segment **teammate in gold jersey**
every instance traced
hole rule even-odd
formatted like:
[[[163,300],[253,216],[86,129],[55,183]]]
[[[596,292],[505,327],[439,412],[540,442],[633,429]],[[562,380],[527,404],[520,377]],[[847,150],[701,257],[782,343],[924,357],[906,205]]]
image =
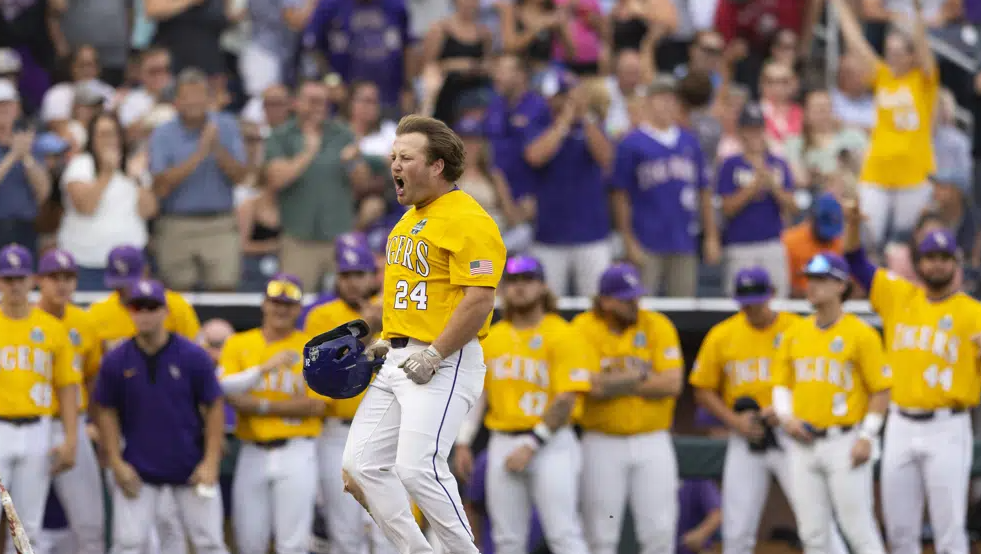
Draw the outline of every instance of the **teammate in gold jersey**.
[[[624,377],[619,386],[609,386],[600,394],[587,398],[580,424],[585,432],[583,438],[582,506],[587,540],[592,554],[614,554],[617,550],[625,507],[629,500],[642,552],[646,554],[667,554],[675,552],[679,486],[677,464],[670,431],[676,400],[684,385],[684,367],[677,330],[664,314],[639,309],[639,298],[645,294],[637,270],[628,264],[616,264],[602,274],[594,309],[577,316],[572,322],[603,375]]]
[[[445,549],[454,554],[477,554],[457,485],[446,461],[464,418],[482,392],[485,370],[480,341],[487,334],[506,253],[497,224],[477,202],[453,184],[462,176],[465,155],[462,140],[441,121],[410,114],[400,121],[393,146],[391,169],[398,201],[409,208],[389,234],[384,278],[382,339],[368,346],[366,356],[372,359],[385,355],[385,361],[363,399],[354,418],[344,454],[345,483],[401,552],[433,552],[413,518],[406,490],[420,508]]]
[[[360,554],[370,545],[372,553],[383,554],[396,553],[395,547],[383,534],[378,526],[372,522],[370,536],[363,532],[365,512],[354,498],[345,493],[341,467],[344,448],[349,434],[351,423],[365,393],[353,398],[329,401],[323,430],[317,442],[320,487],[324,504],[328,540],[335,554]],[[305,330],[309,335],[314,336],[356,319],[364,319],[374,331],[380,327],[381,300],[373,297],[377,268],[373,253],[362,244],[339,246],[336,251],[337,280],[335,285],[338,298],[311,310],[305,322]]]
[[[981,392],[981,370],[979,336],[981,332],[981,302],[959,291],[955,278],[962,264],[955,237],[946,230],[930,231],[915,250],[914,267],[923,284],[923,288],[872,265],[859,245],[861,206],[853,202],[846,209],[845,247],[852,276],[869,291],[870,306],[882,317],[887,353],[894,376],[892,395],[893,409],[886,425],[880,479],[884,520],[890,551],[901,554],[919,554],[923,507],[927,506],[938,553],[965,554],[970,551],[966,525],[973,442],[970,409],[977,406]]]
[[[74,466],[78,441],[78,391],[82,378],[81,371],[74,365],[74,353],[65,327],[59,320],[29,303],[28,295],[33,287],[33,256],[24,246],[13,244],[0,249],[0,475],[11,495],[28,536],[36,537],[40,531],[51,477]],[[52,396],[58,396],[60,409],[57,413],[64,425],[64,440],[56,445],[51,442]],[[12,542],[8,537],[6,551],[13,552]]]
[[[545,283],[544,270],[539,260],[526,256],[517,256],[507,261],[502,284],[504,307],[503,320],[493,325],[482,344],[488,369],[485,384],[486,413],[484,421],[489,431],[486,501],[495,551],[499,554],[520,554],[526,552],[533,506],[538,512],[546,541],[551,551],[572,554],[588,554],[578,510],[581,452],[570,422],[582,406],[582,397],[591,391],[590,372],[581,340],[570,325],[556,313],[555,298]],[[468,422],[457,439],[455,458],[459,474],[468,478],[473,466],[473,456],[469,447],[484,412],[483,406],[477,406],[468,416]]]
[[[106,353],[124,340],[133,337],[136,333],[136,328],[125,305],[127,290],[134,282],[148,275],[149,266],[143,252],[137,248],[125,245],[114,248],[110,253],[106,273],[106,285],[115,291],[107,298],[91,305],[89,311],[103,343],[103,349]],[[200,322],[192,306],[180,294],[167,290],[166,297],[168,312],[165,329],[195,341],[200,330]]]
[[[238,549],[243,554],[265,554],[269,550],[271,537],[275,542],[274,550],[282,554],[305,552],[313,522],[317,485],[316,451],[313,439],[320,433],[325,407],[324,400],[307,388],[302,373],[302,350],[310,336],[295,329],[303,295],[299,279],[292,275],[279,273],[268,282],[262,306],[262,322],[259,328],[233,335],[226,342],[220,358],[219,379],[228,401],[237,411],[236,436],[242,443],[234,474],[232,490],[233,524]]]
[[[740,306],[740,312],[713,327],[703,341],[689,379],[696,401],[730,429],[722,481],[723,554],[748,554],[754,551],[759,524],[770,486],[771,476],[775,478],[793,505],[793,485],[783,445],[789,438],[774,429],[778,424],[771,405],[773,382],[772,368],[781,335],[801,318],[794,314],[773,311],[769,305],[774,289],[769,275],[763,267],[751,267],[739,271],[735,278],[735,297]],[[832,530],[832,552],[845,554],[847,549],[835,526]]]
[[[929,43],[923,17],[922,0],[912,0],[912,37],[897,29],[886,35],[884,60],[880,58],[865,38],[862,26],[848,0],[832,0],[848,50],[855,54],[874,90],[876,107],[876,124],[872,130],[869,147],[860,175],[862,203],[868,211],[867,230],[876,249],[883,245],[890,220],[893,233],[910,231],[931,197],[931,186],[927,179],[935,168],[932,135],[940,82],[938,67]]]
[[[805,269],[808,280],[806,295],[816,313],[792,325],[784,332],[773,369],[773,408],[785,430],[794,440],[786,441],[799,535],[805,554],[825,554],[832,547],[829,529],[835,518],[854,554],[883,554],[884,550],[875,516],[872,486],[874,461],[878,453],[878,437],[889,401],[890,375],[880,337],[876,330],[854,315],[843,313],[843,304],[851,289],[847,262],[836,254],[824,252],[811,259]]]
[[[71,255],[64,250],[52,250],[42,256],[38,265],[40,298],[37,306],[63,322],[75,353],[76,367],[82,369],[83,377],[79,398],[78,438],[74,468],[54,476],[52,486],[64,510],[66,518],[72,531],[77,554],[105,554],[105,533],[103,495],[99,465],[90,436],[95,434],[95,424],[87,422],[86,415],[89,403],[89,392],[93,388],[102,358],[102,347],[88,313],[70,303],[77,285],[77,267]],[[56,442],[63,440],[65,430],[61,419],[53,419],[53,437]],[[53,412],[58,413],[58,399],[53,397]]]

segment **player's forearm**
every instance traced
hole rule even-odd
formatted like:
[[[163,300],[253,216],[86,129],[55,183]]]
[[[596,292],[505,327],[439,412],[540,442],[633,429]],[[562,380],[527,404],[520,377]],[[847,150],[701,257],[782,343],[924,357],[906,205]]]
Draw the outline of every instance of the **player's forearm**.
[[[79,395],[79,385],[71,385],[59,387],[56,392],[59,402],[59,415],[64,428],[65,439],[65,443],[73,446],[77,444],[78,417],[79,409],[78,401]]]
[[[547,407],[543,416],[543,421],[550,431],[553,432],[568,424],[578,396],[575,392],[564,392],[555,396],[552,401]]]
[[[713,510],[693,529],[706,537],[711,537],[721,528],[722,520],[722,514],[721,509],[718,508]]]
[[[669,397],[676,397],[680,395],[684,386],[683,377],[683,372],[680,370],[671,370],[652,374],[635,387],[634,394],[647,399],[659,399]]]
[[[243,371],[222,377],[219,382],[222,391],[227,395],[237,395],[247,393],[259,384],[264,374],[260,366],[253,366]]]
[[[457,306],[443,331],[434,341],[432,345],[444,358],[458,351],[475,338],[494,308],[495,290],[488,287],[466,287],[463,298]]]
[[[224,428],[225,424],[224,409],[224,402],[219,398],[206,408],[205,428],[204,460],[213,463],[219,463],[222,456],[222,445],[224,438]]]
[[[708,411],[709,413],[731,429],[735,427],[737,418],[736,414],[724,401],[717,391],[708,389],[699,388],[695,388],[694,392],[694,396],[697,403]]]
[[[875,393],[870,396],[867,408],[867,413],[876,413],[884,416],[886,413],[889,407],[891,395],[889,389],[881,391]]]
[[[591,375],[591,390],[587,393],[589,397],[600,400],[613,398],[626,395],[631,394],[641,378],[639,375],[622,373],[607,373],[605,374],[595,374]]]
[[[277,401],[270,401],[266,399],[262,399],[246,394],[240,395],[230,395],[226,397],[230,405],[242,414],[292,418],[322,417],[327,409],[324,402],[312,398],[300,397]]]
[[[122,461],[121,448],[120,432],[117,412],[115,408],[101,406],[96,410],[97,416],[96,424],[99,430],[101,441],[101,446],[111,467]]]

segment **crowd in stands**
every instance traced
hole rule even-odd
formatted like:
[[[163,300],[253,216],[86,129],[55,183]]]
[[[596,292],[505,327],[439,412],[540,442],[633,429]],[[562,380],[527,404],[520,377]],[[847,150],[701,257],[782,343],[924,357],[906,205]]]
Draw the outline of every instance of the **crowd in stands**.
[[[469,165],[458,183],[496,218],[511,252],[531,251],[543,261],[550,286],[563,294],[593,295],[598,272],[616,258],[637,263],[650,287],[665,296],[719,296],[738,268],[760,262],[773,274],[780,296],[800,296],[799,266],[818,250],[840,248],[841,199],[860,190],[870,217],[868,242],[891,268],[909,275],[909,238],[937,225],[954,228],[966,260],[965,286],[973,288],[981,258],[971,139],[957,117],[959,105],[977,101],[973,75],[940,66],[944,84],[917,83],[932,120],[922,121],[903,95],[872,94],[887,65],[896,75],[918,64],[936,64],[913,30],[917,16],[932,30],[978,23],[977,8],[960,0],[781,1],[777,0],[285,0],[23,0],[4,3],[0,19],[0,244],[18,242],[37,252],[56,246],[73,254],[80,266],[80,290],[101,290],[109,251],[122,243],[148,249],[159,277],[176,290],[258,291],[277,270],[299,275],[309,293],[330,285],[336,237],[352,229],[367,233],[378,252],[402,210],[394,199],[387,159],[401,113],[429,113],[451,124],[466,141]],[[841,57],[831,56],[815,29],[826,28],[833,10],[842,32]],[[897,132],[916,137],[895,142]]]

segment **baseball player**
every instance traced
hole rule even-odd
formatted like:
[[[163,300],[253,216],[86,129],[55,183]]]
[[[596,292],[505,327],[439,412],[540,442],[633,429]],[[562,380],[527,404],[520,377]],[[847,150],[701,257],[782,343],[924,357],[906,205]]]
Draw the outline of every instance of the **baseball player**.
[[[447,551],[457,554],[477,553],[463,509],[457,484],[446,461],[465,416],[482,393],[485,369],[480,341],[487,334],[506,254],[498,226],[474,199],[453,185],[463,172],[464,150],[461,139],[439,120],[410,114],[400,121],[392,153],[391,168],[398,202],[409,208],[389,235],[383,291],[383,337],[367,348],[369,358],[385,357],[385,362],[363,398],[352,424],[343,459],[346,487],[361,502],[400,552],[410,554],[434,552],[412,517],[407,491],[415,501]]]
[[[78,398],[82,374],[74,365],[74,353],[66,329],[59,320],[29,303],[28,295],[34,285],[33,272],[34,261],[29,249],[13,243],[0,249],[0,478],[10,493],[28,537],[35,537],[40,533],[51,477],[71,468],[75,462],[78,439]],[[58,414],[64,426],[64,438],[56,445],[51,439],[52,396],[57,396],[59,404]],[[8,537],[6,551],[14,553],[12,540]]]
[[[499,554],[525,553],[533,506],[538,512],[549,549],[566,554],[588,554],[578,511],[579,499],[578,482],[582,461],[578,441],[569,424],[577,407],[581,408],[581,397],[591,390],[590,371],[585,365],[580,339],[568,323],[556,314],[555,298],[545,283],[544,269],[538,260],[529,256],[516,256],[506,263],[502,284],[504,303],[504,319],[494,325],[482,343],[488,369],[485,382],[486,412],[484,423],[491,432],[488,447],[486,508],[490,518],[495,551]],[[469,446],[479,425],[479,419],[462,430],[456,446],[456,460],[462,474],[468,474],[474,460]],[[483,409],[471,410],[478,418]]]
[[[37,306],[63,322],[76,355],[76,367],[82,369],[83,377],[79,398],[78,438],[75,463],[72,468],[55,476],[52,483],[73,533],[78,554],[103,554],[105,550],[104,505],[99,465],[88,431],[94,424],[87,425],[86,413],[88,408],[89,391],[94,384],[102,356],[102,347],[88,313],[70,303],[77,285],[77,267],[72,256],[67,251],[51,250],[41,257],[38,267],[40,296]],[[65,432],[62,421],[56,417],[52,422],[54,442],[62,442]],[[58,404],[57,399],[52,398],[55,414]]]
[[[144,548],[157,517],[158,501],[163,490],[171,490],[186,533],[197,554],[227,554],[223,541],[221,500],[217,485],[223,436],[224,410],[214,364],[207,352],[191,340],[166,330],[167,307],[165,289],[159,281],[138,280],[126,295],[126,302],[138,332],[104,355],[93,397],[99,407],[96,411],[99,430],[115,484],[113,488],[113,551],[118,554],[137,554]]]
[[[844,313],[842,307],[851,289],[847,262],[836,254],[825,252],[814,256],[804,269],[808,278],[806,296],[816,313],[792,325],[784,332],[773,366],[772,406],[785,431],[792,437],[787,446],[798,532],[805,554],[825,554],[832,545],[829,530],[835,516],[854,554],[882,554],[884,550],[874,513],[873,488],[873,465],[878,449],[877,441],[889,399],[890,377],[879,333],[855,315]]]
[[[861,209],[854,201],[846,207],[845,249],[853,277],[868,291],[872,308],[881,316],[890,365],[894,373],[893,408],[885,430],[880,479],[884,521],[890,551],[899,554],[919,554],[924,502],[928,509],[937,553],[962,554],[970,551],[966,527],[969,480],[973,448],[970,409],[977,405],[981,388],[978,357],[981,328],[981,303],[958,290],[955,279],[962,266],[954,235],[944,229],[929,232],[914,253],[914,266],[923,283],[922,288],[872,265],[859,245]]]
[[[629,264],[615,264],[601,275],[598,297],[592,310],[579,315],[572,321],[606,379],[615,379],[587,398],[580,422],[583,429],[582,506],[586,536],[592,554],[611,554],[617,551],[625,508],[629,500],[642,554],[666,554],[675,552],[679,481],[676,458],[670,433],[676,398],[683,388],[684,370],[677,331],[668,318],[660,313],[639,310],[639,300],[645,293],[638,271]]]
[[[336,400],[329,404],[322,432],[317,442],[319,473],[322,498],[324,503],[328,537],[333,554],[361,554],[369,543],[369,534],[360,532],[365,512],[355,499],[344,492],[341,463],[351,424],[364,393],[350,399]],[[305,331],[310,335],[316,335],[355,319],[375,320],[374,328],[380,327],[380,298],[373,300],[376,266],[373,254],[365,245],[340,246],[336,251],[336,265],[338,272],[335,285],[338,298],[318,306],[311,310],[305,323]],[[373,554],[395,551],[394,546],[372,521],[370,536]]]
[[[773,475],[793,505],[793,486],[783,446],[788,438],[772,428],[779,427],[771,406],[772,390],[772,365],[782,332],[802,318],[794,314],[773,311],[768,304],[775,290],[768,272],[763,267],[750,267],[738,271],[735,277],[735,297],[741,311],[711,328],[702,343],[688,382],[695,388],[695,400],[730,429],[724,467],[722,484],[723,554],[750,554],[754,551],[760,520]],[[832,531],[832,552],[844,554],[847,550],[835,526]]]
[[[272,537],[276,554],[307,554],[317,492],[316,450],[313,438],[320,434],[325,407],[324,401],[307,388],[302,375],[302,353],[309,336],[295,329],[303,295],[298,277],[282,273],[276,275],[268,282],[262,307],[262,322],[259,328],[234,335],[227,341],[222,352],[219,370],[222,387],[238,415],[235,434],[242,442],[232,484],[233,525],[238,551],[244,554],[267,554]]]

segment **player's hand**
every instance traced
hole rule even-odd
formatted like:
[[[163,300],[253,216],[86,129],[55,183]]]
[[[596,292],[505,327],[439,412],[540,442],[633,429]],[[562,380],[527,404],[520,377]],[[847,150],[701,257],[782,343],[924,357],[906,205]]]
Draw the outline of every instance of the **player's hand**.
[[[260,370],[265,373],[280,369],[286,369],[300,361],[300,356],[296,351],[285,350],[276,353],[260,366]]]
[[[872,443],[870,439],[861,436],[854,444],[850,452],[852,464],[852,467],[856,468],[868,462],[871,457],[872,449]]]
[[[51,459],[51,471],[52,475],[56,475],[62,472],[70,469],[75,465],[76,449],[75,445],[71,445],[64,442],[50,450]]]
[[[791,418],[783,422],[782,426],[789,435],[795,439],[805,444],[808,444],[812,442],[814,438],[801,421],[795,418]]]
[[[411,355],[398,366],[404,370],[409,379],[415,383],[421,385],[428,383],[436,373],[444,357],[431,345],[425,349],[417,352]]]
[[[472,475],[473,467],[474,463],[472,450],[468,445],[462,444],[458,444],[454,446],[453,454],[454,460],[454,468],[458,478],[465,482],[469,481]]]
[[[377,340],[367,347],[364,353],[368,361],[372,361],[378,359],[383,359],[389,351],[391,347],[390,342],[386,340]]]
[[[522,444],[509,454],[506,460],[506,467],[509,471],[517,473],[524,472],[530,462],[536,451],[535,447],[530,444]]]
[[[115,481],[127,498],[136,498],[139,494],[142,482],[136,470],[129,464],[124,461],[120,461],[113,465],[112,469]]]
[[[761,440],[764,435],[764,430],[758,412],[748,411],[737,414],[736,426],[734,430],[744,437],[748,440],[753,441]]]
[[[764,423],[773,427],[779,426],[779,421],[776,415],[775,411],[771,405],[767,407],[762,409],[759,414],[760,417]]]
[[[700,552],[708,541],[708,538],[702,530],[696,528],[684,534],[681,541],[688,550],[692,552]]]
[[[217,464],[208,460],[202,460],[194,470],[189,479],[189,483],[193,485],[203,485],[207,487],[216,485],[218,481],[218,469]]]
[[[718,234],[707,234],[703,240],[703,257],[706,264],[711,265],[716,265],[721,261],[722,255],[722,249]]]

